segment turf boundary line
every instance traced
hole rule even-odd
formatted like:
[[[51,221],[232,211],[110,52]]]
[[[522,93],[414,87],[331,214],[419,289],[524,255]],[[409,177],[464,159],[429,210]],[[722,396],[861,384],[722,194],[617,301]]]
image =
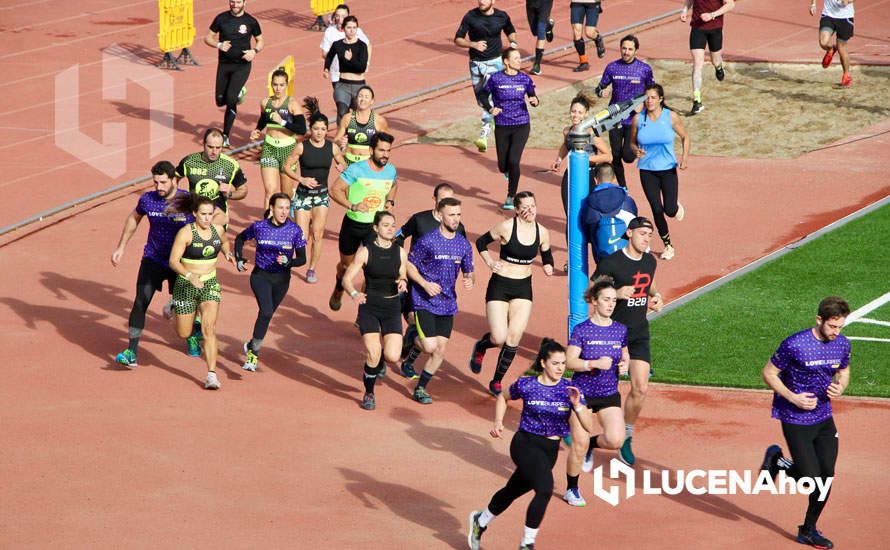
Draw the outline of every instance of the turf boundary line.
[[[678,383],[658,382],[650,381],[648,386],[660,389],[700,390],[723,391],[741,393],[774,394],[772,390],[765,388],[747,388],[732,386],[697,385],[693,384]],[[890,397],[865,396],[853,395],[843,395],[842,399],[846,401],[850,400],[864,402],[874,402],[880,405],[886,405],[890,406]],[[629,381],[622,380],[619,382],[629,384]]]
[[[881,199],[827,225],[760,258],[736,270],[690,292],[669,303],[659,312],[648,315],[647,319],[651,321],[676,309],[766,264],[785,255],[801,246],[850,222],[874,211],[890,203],[890,195]]]
[[[25,219],[0,228],[0,239],[8,234],[66,211],[107,195],[113,194],[151,179],[151,175],[142,175],[85,196],[67,202],[63,204],[33,215]],[[458,85],[463,84],[470,81],[470,77],[466,76],[442,83],[381,102],[376,109],[385,113],[384,109]],[[647,26],[678,14],[683,10],[678,8],[640,21],[635,22],[601,34],[605,39],[638,27]],[[260,140],[226,151],[227,155],[238,154],[261,146],[264,141]],[[555,54],[560,54],[573,48],[573,42],[546,50],[544,54],[548,56]],[[5,243],[0,243],[0,248],[18,239],[17,238]],[[530,55],[523,58],[524,61],[532,60],[534,56]]]

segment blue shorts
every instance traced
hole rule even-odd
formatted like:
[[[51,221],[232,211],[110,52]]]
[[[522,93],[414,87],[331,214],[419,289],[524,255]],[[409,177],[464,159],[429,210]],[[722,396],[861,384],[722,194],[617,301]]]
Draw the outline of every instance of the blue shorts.
[[[599,16],[602,11],[600,2],[592,3],[578,3],[572,2],[570,5],[570,18],[571,24],[581,24],[586,21],[586,27],[597,27]]]

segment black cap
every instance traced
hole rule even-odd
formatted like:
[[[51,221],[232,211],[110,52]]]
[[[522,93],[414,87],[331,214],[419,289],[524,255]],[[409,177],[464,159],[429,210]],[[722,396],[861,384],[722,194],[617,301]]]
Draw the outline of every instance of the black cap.
[[[645,227],[654,230],[653,224],[649,219],[645,217],[640,216],[631,220],[628,226],[628,230],[631,231],[636,229]]]

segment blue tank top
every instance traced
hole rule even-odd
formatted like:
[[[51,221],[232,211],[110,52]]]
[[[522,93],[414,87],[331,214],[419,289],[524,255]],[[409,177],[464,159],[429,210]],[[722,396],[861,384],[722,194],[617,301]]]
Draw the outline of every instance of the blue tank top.
[[[675,135],[671,121],[671,112],[667,109],[663,109],[660,115],[655,121],[651,120],[647,114],[638,115],[637,141],[640,147],[644,149],[646,153],[638,162],[638,168],[642,170],[668,170],[674,168],[677,164],[675,153],[673,148]]]

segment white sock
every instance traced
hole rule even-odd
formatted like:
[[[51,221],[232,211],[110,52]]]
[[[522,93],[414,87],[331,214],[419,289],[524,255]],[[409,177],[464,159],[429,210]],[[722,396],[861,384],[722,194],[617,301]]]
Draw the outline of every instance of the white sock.
[[[521,544],[525,545],[530,544],[534,544],[538,531],[538,529],[533,529],[529,527],[525,526],[524,529],[524,534],[523,539]]]
[[[494,513],[493,515],[487,508],[482,511],[478,519],[478,524],[479,522],[480,527],[486,527],[495,517]]]
[[[625,430],[626,438],[628,438],[632,437],[633,433],[634,425],[632,424],[626,424],[625,426]]]

